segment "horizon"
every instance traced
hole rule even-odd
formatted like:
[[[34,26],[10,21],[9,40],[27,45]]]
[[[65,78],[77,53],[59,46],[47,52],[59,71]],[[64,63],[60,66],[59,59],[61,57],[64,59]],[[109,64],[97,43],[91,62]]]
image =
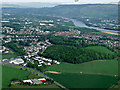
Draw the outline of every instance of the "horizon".
[[[12,4],[25,3],[53,3],[66,4],[93,4],[100,3],[104,4],[109,3],[119,3],[119,0],[105,0],[107,1],[102,0],[98,1],[99,0],[83,0],[85,1],[79,0],[78,1],[72,0],[43,0],[45,1],[39,0],[23,0],[17,1],[19,0],[14,0],[8,1],[10,0],[5,0],[1,2],[4,3]]]

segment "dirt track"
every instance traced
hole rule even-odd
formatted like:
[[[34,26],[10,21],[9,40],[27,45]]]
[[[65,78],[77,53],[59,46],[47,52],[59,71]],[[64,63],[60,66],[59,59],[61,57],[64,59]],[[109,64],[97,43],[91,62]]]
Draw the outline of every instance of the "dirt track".
[[[46,71],[46,73],[49,73],[60,74],[60,72],[52,71]]]

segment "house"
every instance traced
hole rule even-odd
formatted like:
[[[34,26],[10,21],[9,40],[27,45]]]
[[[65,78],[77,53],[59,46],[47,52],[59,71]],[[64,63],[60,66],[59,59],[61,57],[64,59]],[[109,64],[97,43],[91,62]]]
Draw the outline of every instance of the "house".
[[[26,63],[22,65],[24,66],[24,67],[28,64]]]
[[[18,79],[17,81],[13,81],[12,80],[11,85],[16,84],[20,84],[21,83]]]
[[[23,83],[28,83],[33,84],[32,80],[23,80]]]
[[[44,64],[50,66],[51,64],[52,63],[46,62],[44,62]]]
[[[42,64],[39,64],[38,67],[42,66]]]
[[[60,62],[55,63],[58,64],[60,64]]]
[[[39,64],[41,64],[45,62],[41,60],[37,60],[39,61]]]
[[[45,78],[41,78],[37,80],[43,81],[47,81],[46,80]]]

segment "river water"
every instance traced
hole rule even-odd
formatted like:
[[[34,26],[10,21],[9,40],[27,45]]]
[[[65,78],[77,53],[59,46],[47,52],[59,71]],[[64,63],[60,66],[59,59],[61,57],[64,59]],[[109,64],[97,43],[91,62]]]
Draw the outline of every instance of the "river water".
[[[63,18],[66,19],[71,20],[74,24],[75,26],[88,28],[91,29],[95,29],[100,31],[104,31],[117,33],[119,32],[116,30],[103,29],[98,27],[95,27],[87,26],[84,22],[76,20],[77,19],[73,19]]]

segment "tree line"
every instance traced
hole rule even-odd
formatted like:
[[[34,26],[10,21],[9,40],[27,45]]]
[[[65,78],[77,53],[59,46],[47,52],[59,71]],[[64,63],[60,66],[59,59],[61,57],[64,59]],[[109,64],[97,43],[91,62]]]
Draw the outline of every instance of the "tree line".
[[[95,60],[101,60],[108,59],[112,59],[116,58],[116,54],[114,53],[105,52],[101,52],[90,49],[83,48],[79,47],[72,46],[62,45],[54,45],[52,46],[47,48],[47,50],[42,54],[39,53],[39,55],[43,56],[47,58],[51,58],[51,59],[60,61],[61,62],[66,62],[76,64],[90,61]]]

